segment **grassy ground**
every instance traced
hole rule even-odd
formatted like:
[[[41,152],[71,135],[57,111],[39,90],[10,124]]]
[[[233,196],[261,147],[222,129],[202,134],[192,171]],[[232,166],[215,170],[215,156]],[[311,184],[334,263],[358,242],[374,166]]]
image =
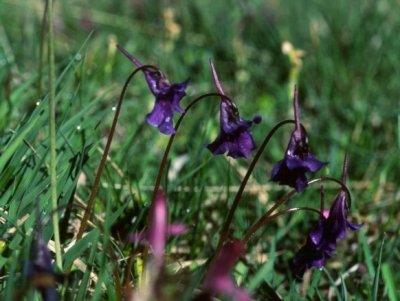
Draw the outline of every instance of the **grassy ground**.
[[[353,196],[352,219],[365,224],[362,229],[340,242],[335,258],[331,259],[324,270],[310,270],[300,283],[293,279],[287,263],[303,243],[315,217],[307,213],[297,213],[279,218],[254,237],[235,270],[236,281],[251,292],[255,300],[276,300],[276,294],[287,300],[400,300],[400,290],[396,286],[400,281],[399,200],[400,160],[399,57],[400,4],[393,0],[365,1],[239,1],[102,1],[60,1],[55,2],[56,119],[57,184],[64,272],[74,262],[67,287],[59,286],[65,300],[119,300],[129,253],[134,252],[132,275],[134,284],[138,281],[141,264],[141,248],[124,243],[122,236],[145,227],[153,184],[168,138],[145,123],[145,116],[152,108],[153,98],[141,76],[135,78],[129,88],[95,204],[92,225],[83,239],[74,245],[73,239],[89,195],[109,131],[120,91],[133,66],[115,47],[118,42],[143,62],[158,65],[174,83],[191,77],[188,95],[181,103],[185,106],[199,94],[215,91],[208,62],[213,59],[226,93],[234,98],[244,118],[249,119],[257,113],[263,117],[262,123],[253,127],[253,135],[258,145],[276,122],[292,117],[291,84],[299,83],[302,120],[308,131],[313,152],[330,165],[318,174],[340,178],[344,153],[349,154],[349,185]],[[49,165],[47,47],[46,33],[42,29],[43,1],[1,0],[0,6],[0,295],[2,300],[12,300],[18,288],[27,286],[26,264],[37,218],[34,212],[38,207],[44,222],[45,241],[52,239]],[[225,216],[250,160],[235,160],[221,156],[213,157],[205,147],[218,133],[218,99],[209,99],[198,105],[184,122],[173,146],[169,164],[169,177],[161,181],[168,194],[170,220],[190,225],[189,233],[169,241],[167,263],[173,275],[169,282],[177,284],[171,290],[191,292],[187,275],[197,275],[202,263],[213,254]],[[256,168],[235,217],[231,235],[238,238],[287,190],[268,181],[273,163],[282,158],[290,132],[290,128],[284,128],[274,137]],[[313,186],[289,202],[290,206],[319,206],[319,187]],[[327,185],[325,198],[328,203],[337,193],[336,186]],[[39,300],[39,294],[24,288],[24,300]],[[281,49],[288,41],[295,48],[288,54]],[[77,206],[64,210],[69,203]]]

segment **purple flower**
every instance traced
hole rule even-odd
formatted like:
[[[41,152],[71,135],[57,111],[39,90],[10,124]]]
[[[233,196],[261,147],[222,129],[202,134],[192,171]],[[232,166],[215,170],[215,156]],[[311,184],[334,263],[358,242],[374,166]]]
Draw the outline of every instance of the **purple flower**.
[[[336,248],[336,243],[338,239],[342,239],[345,237],[348,230],[357,230],[363,225],[354,223],[347,221],[348,209],[346,189],[342,188],[332,205],[327,216],[322,215],[316,226],[309,234],[305,244],[297,253],[292,261],[292,268],[296,276],[301,277],[307,269],[314,267],[319,268],[323,266],[327,258],[331,258]],[[347,155],[344,161],[342,181],[345,184],[347,172]]]
[[[294,107],[296,127],[292,134],[283,159],[274,165],[271,175],[271,180],[277,182],[281,185],[288,185],[294,188],[299,192],[303,190],[307,185],[307,181],[306,172],[315,172],[322,168],[327,163],[318,161],[313,154],[309,151],[308,138],[305,129],[301,126],[299,117],[298,98],[298,91],[296,86],[295,88],[294,103]]]
[[[324,223],[325,219],[323,217],[317,224],[314,229],[310,232],[307,238],[306,242],[296,254],[291,262],[291,268],[293,272],[296,277],[301,278],[306,270],[312,267],[320,268],[325,265],[326,258],[332,257],[332,253],[336,248],[336,241],[332,242],[328,240],[322,240],[324,233]]]
[[[215,155],[227,153],[227,155],[234,158],[241,157],[247,158],[250,155],[251,151],[255,149],[255,144],[252,135],[249,130],[253,122],[257,123],[261,122],[261,117],[257,116],[251,121],[240,119],[239,112],[235,104],[227,98],[221,97],[220,108],[220,132],[216,139],[206,147]],[[212,62],[210,62],[213,75],[217,90],[220,94],[225,95]]]
[[[168,225],[168,219],[167,202],[163,191],[159,190],[156,195],[151,208],[150,216],[149,225],[147,230],[139,233],[129,234],[127,240],[130,242],[145,240],[149,245],[157,262],[162,264],[165,250],[167,235],[179,235],[185,233],[187,229],[184,225],[180,224],[176,224]]]
[[[143,70],[149,88],[155,97],[155,104],[151,113],[147,114],[147,122],[154,127],[158,127],[161,133],[168,135],[175,134],[175,130],[173,124],[173,110],[181,114],[185,111],[180,107],[179,102],[186,94],[185,90],[189,82],[189,79],[181,83],[175,83],[171,84],[160,70],[149,69]],[[132,62],[138,67],[144,66],[143,64],[119,45],[117,45],[118,49]]]
[[[32,245],[31,250],[31,258],[28,264],[28,276],[32,285],[40,292],[44,301],[53,301],[60,300],[56,289],[56,284],[63,281],[63,275],[55,272],[52,265],[52,261],[50,253],[44,240],[42,234],[38,231],[35,235]]]
[[[224,245],[219,256],[211,265],[204,281],[203,288],[202,300],[211,300],[211,296],[218,294],[222,294],[230,296],[237,301],[248,301],[252,299],[246,290],[237,288],[233,280],[229,275],[230,271],[235,265],[240,256],[244,255],[245,249],[245,245],[243,241],[235,240]]]

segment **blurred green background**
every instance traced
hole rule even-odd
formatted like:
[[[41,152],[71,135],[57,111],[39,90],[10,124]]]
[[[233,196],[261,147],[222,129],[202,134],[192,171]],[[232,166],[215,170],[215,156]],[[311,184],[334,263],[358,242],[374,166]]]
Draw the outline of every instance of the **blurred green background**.
[[[61,202],[69,203],[75,194],[85,201],[102,153],[96,149],[104,145],[120,90],[133,65],[115,48],[117,42],[144,63],[157,65],[172,82],[180,82],[190,76],[191,82],[183,107],[196,96],[214,90],[208,59],[213,60],[226,93],[236,101],[243,118],[249,119],[257,113],[263,117],[262,123],[253,127],[253,134],[258,145],[276,122],[292,117],[292,89],[294,82],[299,85],[302,122],[308,130],[311,148],[320,160],[329,161],[329,166],[320,175],[340,177],[342,160],[346,151],[349,156],[349,179],[354,201],[353,218],[364,223],[363,230],[339,245],[337,256],[328,267],[336,280],[343,274],[352,300],[367,300],[372,286],[383,233],[387,233],[382,258],[383,276],[380,280],[379,296],[393,300],[400,295],[391,285],[400,282],[399,220],[400,140],[399,82],[400,78],[400,2],[395,0],[281,1],[200,0],[184,1],[86,1],[55,1],[56,65],[60,81],[57,92],[58,148]],[[226,200],[232,199],[248,162],[212,157],[204,146],[218,134],[218,106],[210,105],[214,100],[204,100],[185,121],[174,145],[168,184],[169,198],[174,200],[170,213],[172,219],[194,226],[200,238],[188,237],[179,241],[183,248],[191,244],[191,250],[182,257],[188,260],[210,256],[217,237],[208,237],[220,227],[226,213]],[[39,112],[47,90],[46,43],[42,22],[45,3],[41,1],[0,0],[0,153],[6,152],[8,141]],[[100,217],[108,200],[112,200],[110,210],[146,207],[167,138],[145,124],[145,116],[152,108],[153,98],[143,80],[137,78],[132,82],[112,147],[111,159],[99,197],[98,210]],[[270,293],[270,286],[283,296],[290,296],[296,289],[290,284],[287,261],[301,245],[314,217],[300,214],[280,219],[252,242],[246,263],[238,269],[246,275],[241,281],[261,300]],[[47,154],[46,125],[44,120],[20,145],[12,161],[1,166],[2,173],[0,205],[18,220],[35,207],[35,200],[40,199],[45,213],[48,196],[46,174],[42,169]],[[286,129],[278,132],[257,167],[251,182],[252,192],[245,195],[235,223],[234,236],[240,236],[283,190],[268,181],[273,163],[282,158],[290,132]],[[319,194],[316,188],[289,205],[304,204],[318,208]],[[5,273],[12,257],[4,250],[0,266]],[[319,286],[323,296],[329,296],[329,278]],[[326,203],[336,194],[333,186],[327,189]],[[306,282],[297,287],[298,296],[305,296]],[[16,242],[14,247],[25,246],[29,243]],[[273,266],[260,265],[269,259]],[[42,60],[40,47],[42,39],[44,47]]]

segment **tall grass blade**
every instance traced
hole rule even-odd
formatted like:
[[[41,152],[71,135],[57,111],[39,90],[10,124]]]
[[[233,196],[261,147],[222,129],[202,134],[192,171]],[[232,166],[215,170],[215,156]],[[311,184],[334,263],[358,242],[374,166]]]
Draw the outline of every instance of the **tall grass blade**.
[[[381,243],[379,252],[378,261],[376,269],[376,271],[373,282],[372,293],[372,300],[375,301],[379,301],[378,299],[379,283],[381,266],[382,256],[383,247],[384,245],[385,235],[384,235]]]

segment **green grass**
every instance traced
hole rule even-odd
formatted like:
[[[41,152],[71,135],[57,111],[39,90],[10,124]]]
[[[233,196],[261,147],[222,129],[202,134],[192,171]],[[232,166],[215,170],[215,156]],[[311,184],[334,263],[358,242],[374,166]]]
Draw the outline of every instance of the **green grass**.
[[[135,78],[130,84],[99,190],[87,234],[74,245],[72,238],[90,193],[109,131],[120,91],[133,66],[114,46],[119,43],[143,62],[159,66],[172,82],[180,82],[190,76],[191,82],[183,107],[200,94],[215,91],[208,62],[213,59],[226,93],[235,99],[243,118],[249,119],[257,113],[263,117],[262,123],[251,128],[258,146],[275,123],[292,117],[290,84],[293,64],[281,49],[283,42],[288,41],[297,49],[305,50],[298,76],[302,122],[307,127],[312,151],[330,164],[317,175],[340,177],[344,152],[349,154],[349,185],[353,196],[352,219],[364,223],[363,229],[340,242],[336,254],[323,271],[311,270],[301,282],[296,282],[291,275],[288,262],[304,241],[316,217],[307,213],[297,213],[281,217],[267,226],[249,242],[246,255],[236,267],[234,275],[242,287],[248,288],[256,300],[329,300],[330,296],[335,300],[399,300],[400,291],[395,284],[400,283],[399,188],[400,175],[399,136],[399,55],[400,5],[394,0],[364,1],[218,1],[201,0],[187,1],[96,1],[92,3],[60,0],[55,2],[56,122],[57,184],[63,269],[75,262],[68,276],[68,283],[58,286],[64,300],[120,300],[126,274],[130,275],[133,283],[138,283],[141,267],[141,246],[126,244],[123,238],[126,233],[142,230],[146,224],[152,189],[168,138],[145,123],[145,115],[152,109],[153,99],[142,76]],[[34,227],[36,223],[35,207],[41,212],[46,240],[53,240],[51,209],[48,122],[48,64],[43,65],[43,93],[39,93],[39,51],[44,4],[40,1],[3,0],[0,4],[0,300],[12,300],[19,289],[24,287],[22,300],[40,300],[39,294],[27,287],[26,266]],[[170,221],[188,224],[190,230],[186,235],[169,239],[167,261],[169,274],[164,284],[172,301],[182,292],[189,301],[204,272],[202,263],[212,256],[218,242],[218,233],[250,160],[234,160],[221,156],[213,157],[205,147],[218,133],[218,98],[211,98],[201,102],[188,113],[173,144],[168,165],[170,178],[162,178],[162,185],[167,191]],[[291,130],[287,127],[277,132],[255,169],[234,219],[232,235],[239,238],[287,190],[268,181],[273,163],[281,159]],[[319,186],[315,186],[288,202],[290,206],[319,207]],[[337,191],[336,186],[327,185],[325,202],[330,204]],[[126,273],[129,254],[133,254],[133,268]],[[172,19],[166,17],[172,10]]]

